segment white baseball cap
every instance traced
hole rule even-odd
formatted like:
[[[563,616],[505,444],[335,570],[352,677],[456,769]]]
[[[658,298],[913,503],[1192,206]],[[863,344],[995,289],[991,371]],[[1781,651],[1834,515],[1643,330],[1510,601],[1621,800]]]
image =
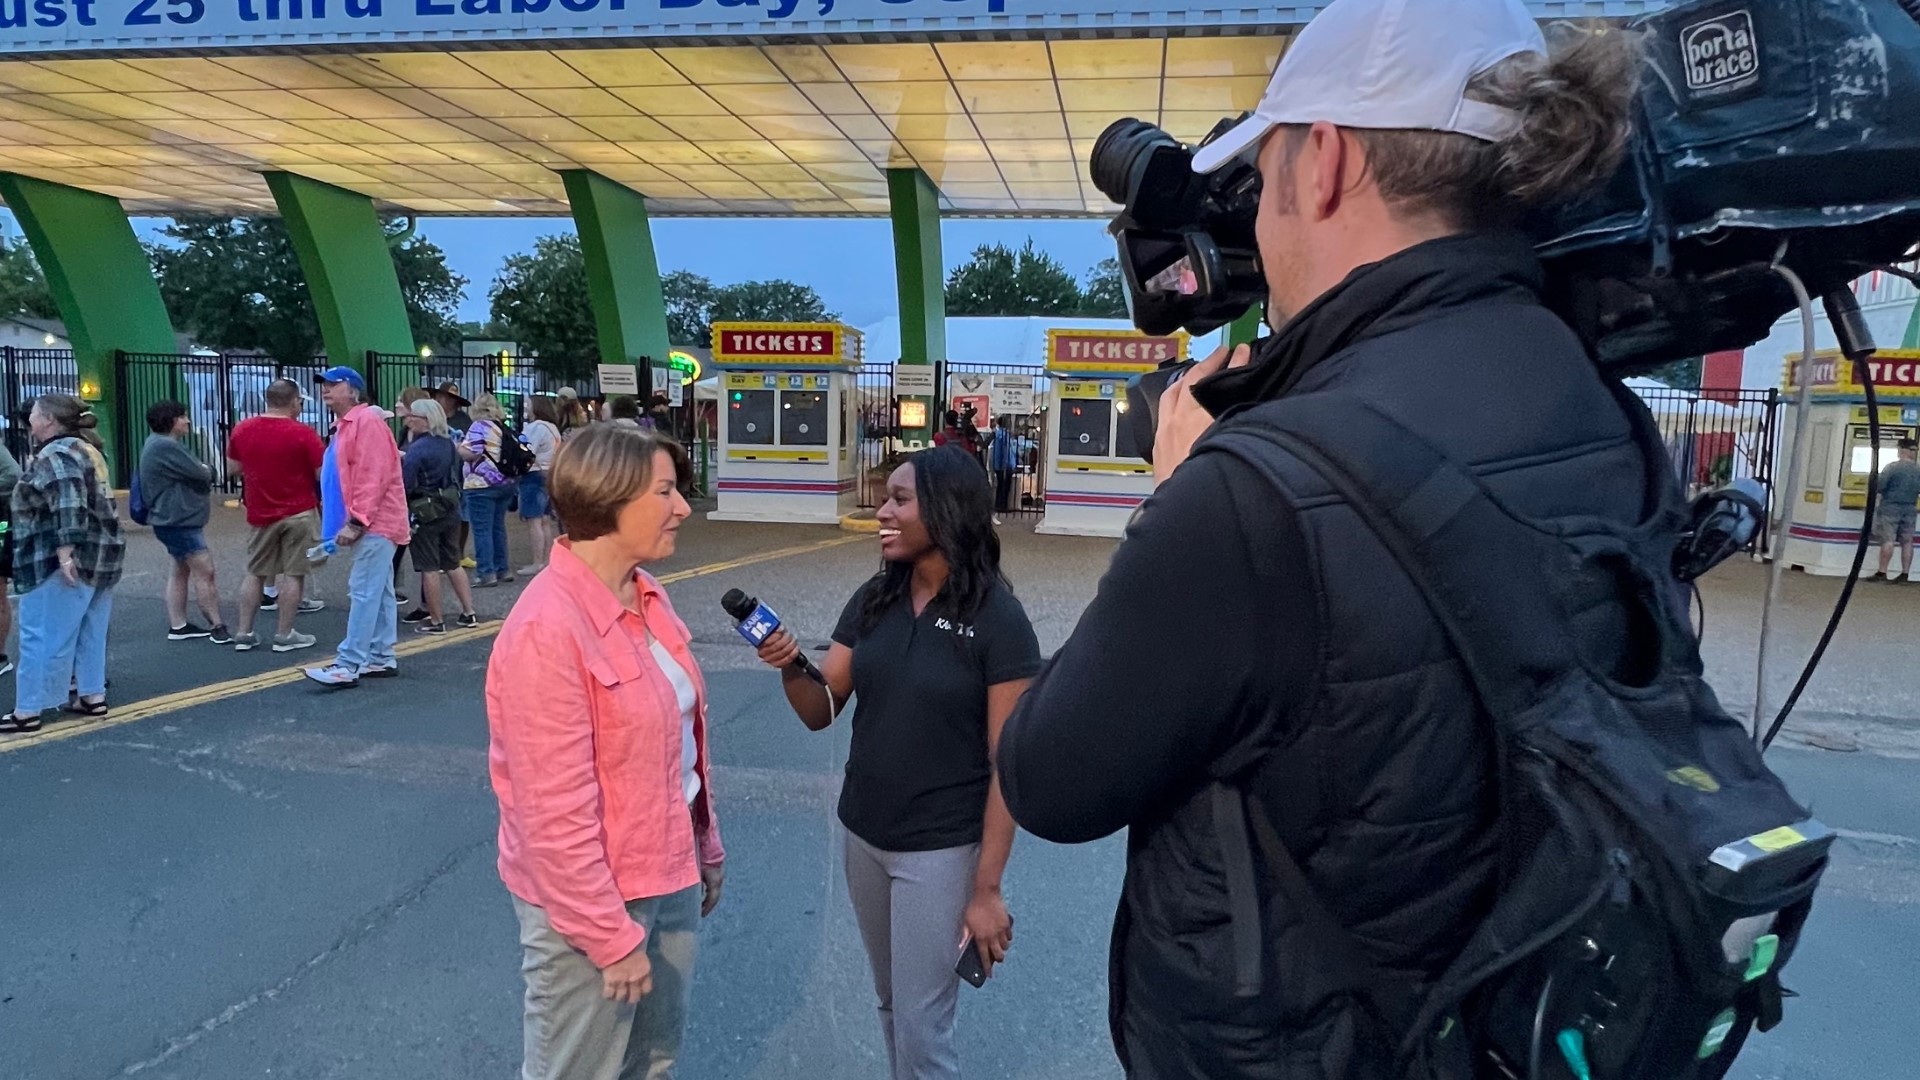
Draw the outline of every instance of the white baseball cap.
[[[1495,143],[1516,131],[1520,119],[1512,110],[1465,98],[1469,81],[1516,54],[1548,52],[1544,35],[1522,0],[1335,0],[1309,22],[1282,57],[1255,112],[1193,155],[1193,170],[1205,174],[1254,149],[1273,127],[1327,122],[1347,128],[1425,130],[1458,133]]]

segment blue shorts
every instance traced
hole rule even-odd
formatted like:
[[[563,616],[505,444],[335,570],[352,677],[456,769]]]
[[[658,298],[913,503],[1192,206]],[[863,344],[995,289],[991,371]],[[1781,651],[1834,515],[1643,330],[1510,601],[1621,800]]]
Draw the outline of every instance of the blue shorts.
[[[547,487],[547,478],[544,472],[534,471],[521,476],[518,481],[519,515],[524,520],[537,520],[551,516],[552,510]]]
[[[202,527],[153,526],[152,531],[171,557],[179,561],[184,561],[207,549]]]

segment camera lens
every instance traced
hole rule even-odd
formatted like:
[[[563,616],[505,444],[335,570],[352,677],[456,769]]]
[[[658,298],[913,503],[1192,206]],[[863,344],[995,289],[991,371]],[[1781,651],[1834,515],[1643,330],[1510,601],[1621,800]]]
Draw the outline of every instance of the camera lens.
[[[1127,118],[1112,123],[1096,140],[1089,164],[1091,179],[1095,187],[1115,203],[1126,204],[1139,170],[1144,168],[1153,150],[1161,146],[1178,147],[1179,143],[1158,126],[1133,118]]]

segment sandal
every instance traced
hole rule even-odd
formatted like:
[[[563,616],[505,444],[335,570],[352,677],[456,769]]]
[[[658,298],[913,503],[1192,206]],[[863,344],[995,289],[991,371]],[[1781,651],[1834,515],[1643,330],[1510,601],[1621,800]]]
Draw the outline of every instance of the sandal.
[[[106,717],[109,712],[109,706],[105,699],[93,702],[87,702],[74,695],[62,708],[62,711],[70,714],[88,717],[99,718]]]
[[[39,731],[43,727],[43,722],[37,714],[29,717],[22,717],[16,713],[10,713],[0,716],[0,733],[27,733]]]

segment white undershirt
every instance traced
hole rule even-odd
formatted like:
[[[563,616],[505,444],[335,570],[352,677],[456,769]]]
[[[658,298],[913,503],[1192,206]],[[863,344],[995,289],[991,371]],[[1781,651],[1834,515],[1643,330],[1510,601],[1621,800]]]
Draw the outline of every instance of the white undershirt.
[[[700,790],[701,785],[697,770],[697,748],[694,729],[697,694],[693,681],[664,644],[658,639],[649,634],[649,645],[653,656],[674,687],[682,723],[682,778],[686,801],[691,804]]]

